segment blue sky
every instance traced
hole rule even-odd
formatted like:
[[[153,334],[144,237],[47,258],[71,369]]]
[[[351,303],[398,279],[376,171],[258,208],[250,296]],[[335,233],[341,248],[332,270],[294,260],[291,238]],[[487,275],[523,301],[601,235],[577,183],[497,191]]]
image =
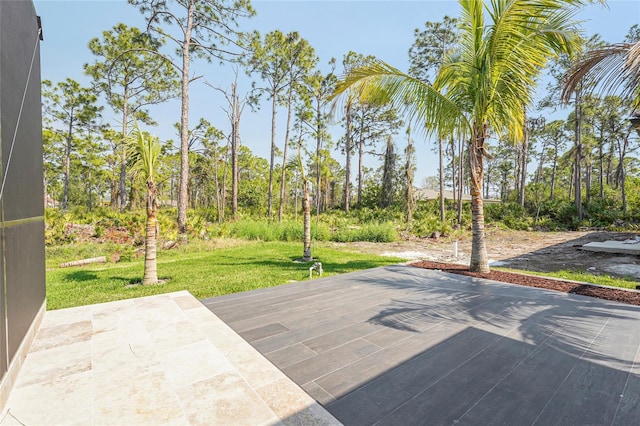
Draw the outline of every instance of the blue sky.
[[[459,8],[456,0],[398,1],[306,1],[292,0],[288,1],[254,0],[257,17],[242,22],[242,29],[266,32],[277,29],[284,32],[297,31],[315,48],[324,70],[328,70],[326,63],[334,56],[340,63],[344,54],[351,50],[367,55],[372,54],[402,70],[408,67],[408,50],[412,43],[414,28],[422,28],[425,21],[440,21],[444,15],[457,16]],[[42,18],[44,37],[41,47],[41,77],[56,82],[69,77],[89,86],[90,81],[83,73],[83,64],[95,60],[87,47],[88,41],[120,22],[133,26],[144,27],[144,22],[138,11],[124,0],[34,0],[36,11]],[[206,76],[192,84],[190,123],[197,123],[201,116],[223,131],[228,132],[226,116],[221,108],[225,103],[214,90],[204,85],[203,81],[222,87],[228,87],[233,78],[230,68],[200,61],[192,64],[192,72]],[[608,42],[620,42],[633,24],[640,23],[640,0],[609,0],[607,9],[599,5],[590,6],[580,13],[579,18],[583,21],[586,35],[598,33]],[[244,113],[241,125],[242,143],[247,146],[257,155],[267,158],[270,144],[270,115],[266,101],[261,111]],[[164,139],[177,139],[172,123],[179,121],[180,105],[177,99],[151,109],[151,114],[160,125],[148,130]],[[416,183],[420,183],[424,177],[437,174],[437,157],[429,148],[433,145],[416,135],[418,166]],[[277,131],[278,145],[282,147],[284,136],[284,113],[280,112]],[[104,121],[117,128],[117,115],[105,109]],[[240,91],[249,89],[251,79],[243,77],[239,84]],[[399,152],[405,147],[403,132],[397,138]],[[333,132],[335,142],[343,131],[336,126]],[[368,166],[376,166],[376,160],[369,159]],[[342,161],[339,153],[334,151],[334,156]]]

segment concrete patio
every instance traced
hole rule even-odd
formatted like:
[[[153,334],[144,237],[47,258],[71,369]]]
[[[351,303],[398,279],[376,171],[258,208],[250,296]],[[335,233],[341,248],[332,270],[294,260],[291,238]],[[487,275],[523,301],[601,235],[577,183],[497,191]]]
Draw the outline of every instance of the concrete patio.
[[[346,425],[413,425],[468,424],[473,425],[520,424],[563,425],[636,424],[640,413],[640,308],[586,297],[500,283],[398,265],[205,300],[204,304]]]

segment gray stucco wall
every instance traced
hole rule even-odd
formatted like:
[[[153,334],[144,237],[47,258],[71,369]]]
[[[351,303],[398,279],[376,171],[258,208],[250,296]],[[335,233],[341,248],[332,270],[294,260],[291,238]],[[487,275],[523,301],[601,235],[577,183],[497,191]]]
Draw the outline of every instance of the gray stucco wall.
[[[0,0],[0,148],[1,162],[0,177],[6,178],[0,202],[0,375],[3,381],[9,368],[18,354],[18,350],[28,334],[45,301],[44,222],[43,191],[39,42],[38,23],[33,3],[28,0]]]

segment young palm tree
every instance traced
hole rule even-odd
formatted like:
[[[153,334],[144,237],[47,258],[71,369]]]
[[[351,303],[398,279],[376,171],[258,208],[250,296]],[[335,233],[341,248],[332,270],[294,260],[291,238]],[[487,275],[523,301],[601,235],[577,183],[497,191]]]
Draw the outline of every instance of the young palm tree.
[[[145,182],[147,190],[146,209],[147,215],[145,245],[145,260],[143,281],[142,285],[154,284],[158,282],[156,257],[157,245],[157,231],[158,225],[157,220],[158,202],[157,198],[158,192],[155,181],[161,149],[160,143],[157,140],[142,132],[136,122],[135,129],[130,138],[130,144],[129,157],[133,170],[139,174]]]
[[[432,86],[377,60],[348,74],[339,82],[334,97],[354,87],[365,97],[381,97],[389,99],[417,125],[422,125],[428,133],[436,133],[439,138],[462,137],[468,140],[471,178],[472,213],[472,247],[470,271],[489,272],[485,241],[482,191],[484,159],[487,154],[485,142],[489,132],[520,140],[523,132],[524,112],[531,98],[536,78],[550,57],[560,52],[571,53],[578,41],[577,23],[573,18],[579,5],[591,1],[585,0],[493,0],[487,4],[482,0],[459,0],[462,10],[459,20],[460,30],[460,46],[446,58]]]
[[[297,157],[290,160],[288,167],[299,171],[302,181],[302,198],[303,220],[303,257],[300,259],[305,262],[309,262],[313,260],[311,248],[311,215],[310,192],[310,180],[308,175],[306,174],[302,157],[303,141],[300,134],[297,145]]]

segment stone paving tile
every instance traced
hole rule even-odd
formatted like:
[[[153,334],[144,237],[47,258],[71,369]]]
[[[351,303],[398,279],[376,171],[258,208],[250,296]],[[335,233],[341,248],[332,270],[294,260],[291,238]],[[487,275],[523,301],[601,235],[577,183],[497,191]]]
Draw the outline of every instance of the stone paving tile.
[[[341,424],[306,393],[190,294],[186,291],[45,313],[41,329],[24,363],[0,421],[1,426],[18,424],[37,425],[256,425],[264,424],[335,425]]]
[[[49,348],[62,346],[75,343],[89,341],[92,335],[92,326],[91,321],[86,320],[84,321],[78,321],[66,324],[50,326],[45,328],[41,327],[38,333],[31,350],[34,351],[44,350]]]
[[[333,424],[337,425],[340,423],[333,419],[329,418],[319,411],[317,404],[312,404],[313,400],[309,395],[299,392],[299,388],[287,378],[280,379],[256,389],[257,394],[261,397],[280,419],[284,419],[284,424],[289,425],[306,425]]]
[[[13,419],[21,425],[39,425],[43,426],[70,425],[77,425],[81,426],[92,424],[94,396],[92,374],[90,370],[60,377],[58,380],[31,384],[19,383],[15,386],[5,409],[6,415],[0,424],[10,424]],[[28,368],[25,363],[22,368]],[[18,398],[13,396],[19,394]]]
[[[176,393],[182,402],[182,407],[191,425],[255,425],[275,423],[280,419],[268,406],[238,374],[220,374],[199,382],[180,388],[176,389]]]
[[[56,383],[62,378],[89,371],[92,369],[92,347],[91,342],[87,341],[73,344],[65,344],[59,347],[54,347],[44,350],[39,350],[28,355],[25,364],[29,363],[27,367],[23,366],[17,382],[15,388],[22,386],[37,385],[45,387]]]

